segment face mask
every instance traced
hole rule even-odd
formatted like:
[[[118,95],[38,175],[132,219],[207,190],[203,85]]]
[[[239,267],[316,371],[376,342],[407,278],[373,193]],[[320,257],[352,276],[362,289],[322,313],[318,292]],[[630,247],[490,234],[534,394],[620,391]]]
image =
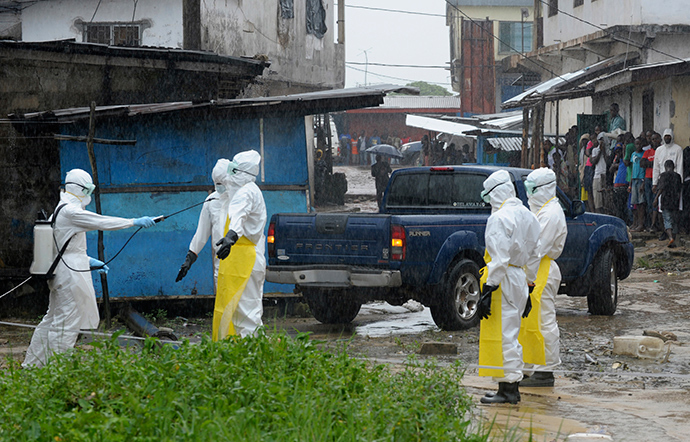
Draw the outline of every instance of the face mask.
[[[246,171],[239,169],[239,165],[235,162],[234,161],[230,161],[227,172],[229,176],[233,176],[237,174],[237,172],[242,172],[250,175],[256,177],[256,175]]]
[[[80,202],[81,202],[82,208],[84,208],[89,205],[92,199],[91,200],[91,196],[88,195],[83,198],[82,198]]]
[[[85,196],[91,196],[96,186],[93,184],[89,183],[85,185],[80,184],[72,182],[66,182],[65,185],[70,184],[76,185],[82,188],[82,191]]]
[[[216,184],[215,187],[216,191],[220,194],[221,194],[225,193],[226,189],[226,188],[224,185],[220,184]]]
[[[492,188],[488,190],[485,190],[481,192],[481,198],[482,198],[484,202],[489,203],[491,202],[490,193],[499,186],[505,183],[498,183]]]
[[[532,181],[526,180],[524,184],[526,189],[527,195],[531,196],[537,193],[539,187],[546,186],[556,181],[554,181],[549,182],[539,185],[535,185],[537,184]]]

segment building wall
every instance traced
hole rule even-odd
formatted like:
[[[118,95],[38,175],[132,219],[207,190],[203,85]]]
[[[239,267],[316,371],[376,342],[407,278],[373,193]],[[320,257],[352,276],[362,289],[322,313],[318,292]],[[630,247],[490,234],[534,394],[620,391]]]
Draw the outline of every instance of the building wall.
[[[334,0],[323,0],[326,16],[327,31],[321,39],[307,33],[306,20],[306,1],[294,1],[294,18],[280,18],[280,0],[264,0],[252,2],[245,0],[214,0],[202,2],[201,9],[202,49],[229,54],[252,57],[256,56],[268,58],[271,62],[271,67],[264,77],[266,85],[258,94],[267,96],[301,92],[319,89],[335,89],[344,87],[344,44],[334,43],[336,34]]]
[[[683,77],[673,77],[671,87],[673,99],[673,112],[670,125],[674,130],[675,143],[683,147],[690,145],[690,77],[685,76]]]
[[[542,4],[544,31],[544,46],[555,44],[559,40],[563,42],[596,32],[600,30],[597,26],[604,28],[620,25],[658,24],[662,25],[683,24],[690,24],[690,17],[687,13],[687,0],[666,0],[662,2],[655,0],[621,0],[613,1],[603,0],[595,1],[585,0],[583,6],[573,7],[573,0],[559,0],[558,5],[559,13],[553,16],[549,16],[549,5]],[[569,14],[579,18],[596,26],[578,20],[568,15]]]
[[[254,85],[244,96],[268,96],[340,88],[344,87],[345,63],[344,44],[335,43],[336,28],[334,0],[322,0],[326,14],[325,22],[328,29],[323,38],[318,38],[306,32],[306,0],[294,1],[294,18],[286,19],[280,18],[280,0],[209,0],[200,2],[201,49],[223,55],[261,57],[271,61],[271,68],[265,73],[263,86]],[[55,0],[36,2],[24,10],[22,17],[23,41],[43,41],[72,38],[83,41],[80,22],[126,22],[135,21],[143,21],[142,46],[184,48],[183,0],[139,0],[136,5],[130,0]]]
[[[545,116],[544,133],[551,134],[558,134],[562,136],[567,133],[570,127],[577,124],[577,114],[592,114],[592,99],[588,97],[578,99],[561,101],[558,107],[559,112],[558,123],[558,127],[556,127],[556,102],[552,102],[546,103],[545,112]]]
[[[135,3],[131,1],[117,0],[104,1],[92,0],[54,0],[37,2],[25,8],[22,13],[22,41],[47,41],[73,38],[77,41],[83,41],[83,35],[79,22],[126,22],[146,20],[150,26],[144,30],[141,37],[143,46],[182,48],[183,41],[182,0],[139,0]]]
[[[493,32],[495,36],[499,36],[499,21],[517,22],[521,22],[521,11],[522,7],[518,6],[496,6],[458,6],[462,11],[474,20],[480,22],[484,21],[487,17],[494,21],[493,26]],[[450,26],[459,30],[462,19],[468,20],[469,19],[449,6],[447,10],[453,14],[453,20],[450,21]],[[511,54],[499,54],[500,44],[496,40],[494,53],[496,62]],[[531,5],[527,7],[530,16],[525,19],[525,23],[531,23],[533,18],[533,7]],[[454,47],[458,50],[458,54],[451,54],[451,59],[460,58],[460,45],[459,40]],[[529,44],[529,40],[526,36],[525,45]],[[460,35],[458,30],[456,35]]]
[[[511,22],[520,23],[522,19],[521,10],[526,7],[529,12],[529,17],[525,18],[524,23],[532,24],[533,10],[531,2],[522,2],[530,5],[521,6],[519,1],[510,6],[490,5],[496,1],[465,1],[455,3],[471,3],[458,6],[462,13],[449,4],[447,8],[447,24],[450,28],[450,43],[451,59],[454,64],[451,81],[453,90],[457,92],[463,92],[462,76],[463,68],[459,63],[468,63],[462,57],[462,49],[461,32],[463,19],[467,25],[470,21],[463,13],[478,23],[483,23],[487,18],[493,21],[492,34],[500,39],[500,22]],[[494,38],[493,45],[493,57],[495,69],[494,74],[495,78],[494,87],[494,109],[500,109],[500,104],[505,100],[522,92],[522,88],[509,86],[518,78],[518,74],[507,74],[502,72],[500,68],[500,60],[514,53],[501,53],[501,42]],[[480,112],[475,103],[468,106],[466,102],[463,110],[473,113]],[[525,35],[525,45],[530,44],[532,40],[530,36]],[[480,49],[471,42],[472,48]],[[477,65],[485,62],[477,60]],[[470,70],[465,69],[466,77]],[[469,101],[465,95],[465,102]]]

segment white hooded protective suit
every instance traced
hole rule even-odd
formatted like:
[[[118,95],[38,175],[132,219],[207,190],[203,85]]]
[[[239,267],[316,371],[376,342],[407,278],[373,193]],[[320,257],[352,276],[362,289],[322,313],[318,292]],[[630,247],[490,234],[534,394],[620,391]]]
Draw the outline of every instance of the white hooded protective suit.
[[[213,262],[214,272],[214,288],[217,283],[219,263],[220,261],[216,256],[217,246],[214,244],[223,237],[228,205],[237,188],[232,188],[228,189],[223,183],[227,177],[227,170],[231,160],[222,158],[218,160],[212,171],[212,179],[216,190],[209,195],[203,205],[199,218],[197,229],[189,245],[189,249],[198,256],[210,236],[212,241]]]
[[[230,229],[237,234],[238,240],[232,248],[229,256],[220,262],[218,283],[214,313],[213,339],[217,341],[235,333],[243,337],[253,334],[262,323],[261,317],[263,312],[262,300],[265,277],[265,240],[264,229],[267,219],[266,207],[261,191],[255,182],[260,170],[259,165],[262,158],[258,152],[251,150],[236,154],[232,161],[238,166],[235,173],[229,172],[224,183],[228,191],[234,194],[228,205],[224,234]]]
[[[57,249],[60,250],[68,239],[72,238],[54,272],[54,278],[48,281],[50,292],[48,311],[34,333],[22,366],[43,366],[52,354],[66,351],[75,345],[80,329],[96,329],[99,323],[99,315],[91,276],[85,232],[95,230],[115,230],[133,227],[133,220],[100,215],[83,209],[91,201],[91,197],[84,195],[82,186],[92,185],[92,178],[88,173],[80,169],[73,169],[67,173],[65,180],[66,184],[65,191],[61,193],[59,206],[64,205],[55,220],[54,233]],[[74,271],[70,269],[87,271]]]
[[[683,174],[683,157],[682,148],[673,142],[674,138],[672,129],[668,128],[664,130],[662,137],[662,144],[656,149],[654,158],[653,169],[653,176],[652,181],[653,185],[657,185],[660,175],[665,172],[664,164],[669,159],[673,161],[675,166],[674,171],[682,176]],[[666,134],[671,136],[671,142],[667,144],[665,141]]]
[[[539,235],[539,223],[536,218],[515,195],[514,186],[507,171],[499,170],[490,175],[483,183],[485,191],[489,192],[492,213],[487,222],[485,233],[485,244],[490,260],[487,265],[488,276],[486,284],[501,287],[500,316],[501,344],[504,372],[503,377],[494,376],[494,381],[512,383],[521,381],[523,367],[522,348],[518,341],[521,317],[527,303],[528,287],[525,272],[522,267],[526,265],[534,255]],[[480,337],[480,352],[482,352],[482,341]],[[492,319],[490,316],[488,320],[482,320],[482,327],[484,322]],[[496,312],[492,307],[492,315]]]
[[[528,201],[531,212],[535,214],[540,224],[540,234],[536,249],[537,253],[527,266],[527,276],[529,281],[535,281],[538,274],[540,278],[533,294],[533,311],[528,319],[523,321],[523,325],[532,318],[532,314],[538,313],[539,329],[543,337],[545,357],[545,362],[544,366],[525,365],[526,369],[539,369],[551,372],[561,362],[559,354],[559,331],[556,319],[555,300],[561,281],[561,275],[559,267],[555,260],[560,256],[564,247],[567,235],[567,224],[563,210],[556,195],[556,175],[551,169],[541,168],[535,170],[528,175],[526,181],[534,185],[535,191],[531,196],[528,191]],[[535,302],[537,291],[543,286],[539,302]],[[540,279],[545,278],[545,282]]]

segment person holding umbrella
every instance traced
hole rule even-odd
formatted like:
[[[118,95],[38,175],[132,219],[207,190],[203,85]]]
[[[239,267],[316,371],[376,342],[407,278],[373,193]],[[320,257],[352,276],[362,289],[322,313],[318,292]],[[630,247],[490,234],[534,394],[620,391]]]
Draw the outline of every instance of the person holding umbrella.
[[[371,166],[371,174],[375,179],[376,193],[377,203],[380,208],[381,206],[383,193],[390,177],[392,170],[388,162],[384,160],[382,154],[376,154],[376,163]]]

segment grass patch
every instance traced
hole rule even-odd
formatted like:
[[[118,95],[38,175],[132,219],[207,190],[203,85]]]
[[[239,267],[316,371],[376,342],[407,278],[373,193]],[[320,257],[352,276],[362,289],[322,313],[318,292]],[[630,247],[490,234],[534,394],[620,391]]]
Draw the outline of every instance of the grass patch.
[[[280,333],[249,338],[213,342],[206,338],[199,344],[184,343],[180,348],[154,346],[154,340],[147,340],[142,350],[120,348],[115,340],[96,342],[93,351],[77,350],[57,356],[49,365],[39,369],[21,369],[16,362],[0,372],[0,440],[109,441],[179,441],[238,440],[265,441],[445,441],[449,440],[486,441],[489,432],[471,421],[471,399],[459,384],[464,370],[458,365],[443,367],[411,361],[403,370],[393,372],[383,365],[372,366],[341,351],[324,351],[304,333],[294,338]]]

